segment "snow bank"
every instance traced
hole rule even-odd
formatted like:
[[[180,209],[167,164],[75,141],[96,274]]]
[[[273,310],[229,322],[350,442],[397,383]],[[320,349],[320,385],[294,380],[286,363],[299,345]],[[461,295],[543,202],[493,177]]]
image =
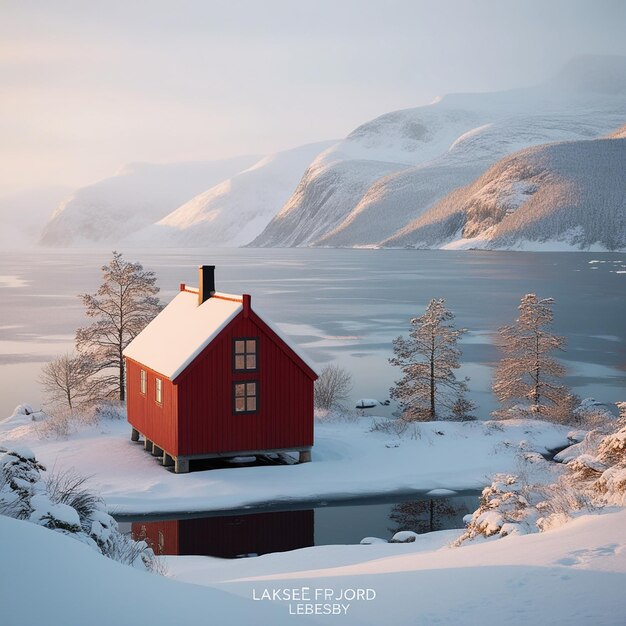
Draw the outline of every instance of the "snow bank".
[[[130,426],[118,420],[102,421],[97,425],[83,427],[64,440],[38,439],[35,428],[0,430],[0,435],[12,445],[31,445],[43,463],[61,470],[72,466],[80,474],[93,476],[92,482],[106,502],[109,509],[119,514],[137,514],[235,509],[271,502],[280,503],[317,500],[338,500],[394,493],[425,493],[434,489],[458,491],[483,489],[495,472],[515,471],[519,451],[533,449],[541,453],[567,445],[567,428],[533,420],[511,420],[504,422],[433,422],[420,424],[419,437],[370,431],[375,418],[363,417],[353,422],[325,422],[316,424],[312,462],[308,464],[217,469],[178,475],[169,472],[139,445],[129,442]]]

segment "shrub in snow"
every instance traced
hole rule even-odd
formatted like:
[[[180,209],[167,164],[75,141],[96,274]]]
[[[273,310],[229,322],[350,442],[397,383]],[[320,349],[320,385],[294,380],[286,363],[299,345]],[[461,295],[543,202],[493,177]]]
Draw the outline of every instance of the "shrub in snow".
[[[593,486],[594,491],[605,502],[609,504],[626,505],[626,425],[622,417],[615,432],[604,437],[599,444],[596,460],[607,467],[596,480]]]
[[[626,460],[626,426],[623,426],[614,432],[602,438],[598,446],[597,456],[598,460],[608,465],[614,465],[622,463]]]
[[[531,507],[528,498],[528,487],[521,482],[518,476],[503,474],[496,474],[491,485],[483,489],[479,507],[473,514],[465,532],[454,544],[459,545],[464,541],[480,536],[489,537],[495,535],[505,536],[511,534],[525,534],[533,531],[533,526],[539,516],[538,512]]]
[[[605,431],[612,428],[615,423],[615,419],[613,415],[606,406],[598,402],[593,398],[585,398],[579,402],[577,407],[573,411],[573,418],[571,423],[587,430],[598,430]]]
[[[357,411],[345,408],[336,407],[329,409],[314,409],[314,416],[317,421],[324,422],[338,422],[353,423],[359,420],[361,417]]]
[[[626,405],[619,403],[620,419],[602,422],[601,427],[587,434],[583,441],[570,447],[558,455],[558,460],[566,463],[569,471],[569,481],[594,500],[595,505],[612,504],[624,505],[626,501]]]
[[[160,564],[147,544],[143,541],[137,542],[119,532],[117,522],[106,512],[103,500],[85,487],[85,479],[70,473],[53,474],[46,479],[42,477],[45,467],[38,463],[33,453],[27,449],[8,450],[0,447],[0,513],[37,524],[72,537],[86,544],[107,557],[145,570],[160,571]]]
[[[480,535],[486,536],[510,534],[514,532],[530,532],[543,531],[565,522],[578,511],[606,505],[626,505],[626,404],[620,403],[620,419],[607,421],[603,418],[600,423],[600,428],[587,434],[583,440],[557,455],[558,459],[564,463],[567,471],[551,484],[532,484],[528,477],[510,476],[496,476],[492,485],[484,489],[479,509],[472,515],[465,533],[457,540],[456,545]],[[606,433],[606,429],[612,425],[612,432]],[[540,459],[535,459],[536,465],[541,463]],[[533,460],[526,455],[526,461]]]
[[[370,432],[381,432],[401,437],[408,429],[410,423],[402,419],[388,419],[382,418],[380,419],[374,419],[370,428]]]
[[[9,452],[4,448],[0,448],[0,513],[20,519],[26,519],[31,513],[30,498],[44,491],[44,487],[40,480],[40,470],[46,469],[37,462],[33,453],[27,448],[17,448]]]
[[[370,432],[380,432],[400,438],[407,437],[413,440],[417,440],[422,438],[422,431],[419,423],[413,422],[408,422],[401,418],[389,419],[382,418],[378,419],[373,419],[370,428]]]
[[[543,498],[535,505],[541,515],[536,522],[538,530],[543,531],[559,526],[566,522],[579,511],[585,509],[590,510],[593,506],[592,501],[578,485],[572,483],[566,475],[560,477],[557,482],[537,489],[538,494]]]
[[[612,504],[620,506],[626,506],[626,467],[622,466],[616,466],[608,469],[598,478],[594,486],[597,493],[605,500],[607,504]]]
[[[43,365],[40,375],[39,382],[47,396],[56,406],[72,409],[87,405],[95,399],[95,392],[96,388],[92,381],[92,377],[95,367],[93,360],[87,356],[76,354],[68,353],[60,356]]]
[[[314,385],[314,402],[315,408],[328,411],[334,408],[341,408],[343,403],[347,400],[352,387],[352,377],[348,371],[335,364],[328,364],[322,370]]]
[[[388,542],[384,539],[376,537],[364,537],[360,542],[361,545],[383,544],[387,544]]]
[[[36,433],[41,438],[64,439],[81,427],[86,426],[92,426],[104,421],[126,419],[126,411],[124,403],[113,401],[105,401],[95,404],[84,406],[79,409],[71,409],[67,407],[59,406],[52,410],[46,418],[37,424]]]

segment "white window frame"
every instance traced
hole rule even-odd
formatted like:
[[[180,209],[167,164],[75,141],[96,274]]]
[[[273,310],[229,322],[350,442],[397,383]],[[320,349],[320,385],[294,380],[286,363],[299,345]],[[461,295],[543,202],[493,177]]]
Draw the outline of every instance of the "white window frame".
[[[142,395],[146,395],[147,389],[147,371],[143,369],[141,369],[140,374],[140,392]]]
[[[159,378],[155,378],[155,401],[156,403],[161,405],[163,402],[163,391],[162,380]]]

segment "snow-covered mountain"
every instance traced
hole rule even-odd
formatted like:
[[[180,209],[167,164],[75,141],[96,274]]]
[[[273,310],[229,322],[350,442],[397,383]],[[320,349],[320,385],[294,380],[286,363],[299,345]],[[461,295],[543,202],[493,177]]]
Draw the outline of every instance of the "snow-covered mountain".
[[[56,246],[87,245],[93,243],[119,242],[123,237],[157,221],[200,192],[250,166],[258,160],[259,156],[244,156],[224,160],[166,164],[132,164],[125,167],[116,175],[80,189],[59,205],[43,231],[40,241],[43,245]]]
[[[502,157],[525,147],[558,141],[572,141],[601,137],[623,124],[626,117],[626,57],[586,57],[571,63],[549,83],[535,87],[495,93],[461,94],[446,96],[427,106],[386,114],[359,127],[346,138],[323,153],[309,166],[295,192],[261,234],[252,242],[252,246],[364,246],[396,241],[394,237],[451,191],[472,181]]]
[[[294,191],[307,165],[321,152],[335,142],[320,142],[273,154],[265,157],[250,167],[221,182],[193,198],[157,222],[135,233],[128,238],[129,242],[143,245],[178,246],[201,246],[206,245],[237,246],[246,244],[260,233]]]
[[[626,249],[626,148],[625,127],[610,137],[583,141],[563,142],[528,148],[504,158],[471,184],[454,191],[383,244],[392,246],[501,249],[505,248],[544,249],[570,248]]]

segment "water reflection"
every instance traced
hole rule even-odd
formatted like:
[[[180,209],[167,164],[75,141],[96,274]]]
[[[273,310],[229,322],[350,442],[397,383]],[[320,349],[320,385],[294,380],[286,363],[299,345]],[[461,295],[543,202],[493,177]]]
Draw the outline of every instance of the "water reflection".
[[[132,521],[130,529],[134,538],[147,540],[158,555],[198,555],[225,558],[235,558],[261,555],[274,552],[281,552],[318,545],[335,545],[358,544],[364,537],[375,536],[388,540],[399,530],[410,530],[419,534],[439,530],[463,528],[463,516],[475,510],[478,500],[477,494],[452,497],[389,502],[379,499],[357,504],[344,503],[327,506],[320,502],[308,509],[253,512],[244,511],[230,514],[187,517],[179,519],[141,519]]]
[[[134,538],[147,540],[157,555],[198,555],[225,558],[233,558],[262,555],[267,553],[287,551],[314,545],[314,510],[270,512],[185,519],[138,522],[132,522],[132,533]]]

